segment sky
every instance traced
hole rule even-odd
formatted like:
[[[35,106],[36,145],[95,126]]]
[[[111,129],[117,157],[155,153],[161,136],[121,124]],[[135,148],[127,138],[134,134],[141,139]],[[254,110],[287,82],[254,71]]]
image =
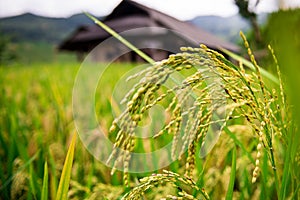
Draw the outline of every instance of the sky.
[[[74,14],[81,13],[82,11],[86,11],[98,16],[104,16],[109,14],[113,8],[117,6],[121,0],[0,0],[0,17],[4,17],[17,15],[28,12],[44,16],[55,17],[68,17]],[[234,0],[134,0],[140,3],[158,10],[182,20],[187,20],[200,15],[209,15],[230,16],[238,13],[238,9],[234,4]],[[278,2],[283,0],[261,0],[256,11],[259,12],[273,12],[278,6]],[[300,0],[285,0],[287,6],[295,6],[300,7]]]

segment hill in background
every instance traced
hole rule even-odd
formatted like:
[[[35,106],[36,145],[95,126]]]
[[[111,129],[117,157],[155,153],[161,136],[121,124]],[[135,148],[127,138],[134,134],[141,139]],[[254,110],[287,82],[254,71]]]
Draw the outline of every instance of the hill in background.
[[[240,39],[239,33],[240,31],[247,32],[251,29],[250,24],[244,19],[239,15],[235,15],[233,16],[228,17],[212,16],[200,16],[193,18],[195,19],[190,20],[190,22],[203,29],[218,36],[219,37],[225,40],[235,43]],[[266,21],[269,14],[263,13],[259,15],[258,16],[258,22],[260,25],[265,24]]]
[[[83,14],[74,15],[68,18],[52,18],[40,16],[35,15],[30,13],[20,15],[6,18],[0,18],[0,30],[4,35],[9,35],[14,42],[25,42],[23,41],[34,42],[40,41],[47,42],[53,44],[57,44],[78,27],[78,26],[92,24],[93,22]]]
[[[64,61],[76,61],[76,58],[74,54],[66,53],[57,53],[56,46],[79,26],[93,24],[93,22],[83,14],[74,15],[68,18],[52,18],[34,15],[35,14],[28,13],[20,15],[4,18],[0,18],[0,43],[9,39],[10,43],[5,45],[6,52],[1,54],[8,54],[11,56],[5,56],[14,59],[7,59],[1,60],[0,65],[7,64],[19,63],[23,65],[29,65],[35,62],[43,62]]]
[[[26,13],[21,15],[12,17],[4,18],[0,18],[0,31],[5,34],[10,36],[15,42],[26,41],[34,42],[39,41],[48,42],[52,44],[57,44],[65,38],[80,25],[88,25],[93,23],[88,17],[83,14],[74,15],[68,18],[52,18],[40,16],[35,15],[30,13]],[[232,42],[236,42],[239,37],[239,31],[241,30],[247,32],[250,27],[246,20],[238,15],[233,16],[224,18],[225,17],[213,16],[199,16],[189,21],[199,27],[224,39]],[[259,20],[260,24],[264,23],[267,17],[266,13],[259,16]]]

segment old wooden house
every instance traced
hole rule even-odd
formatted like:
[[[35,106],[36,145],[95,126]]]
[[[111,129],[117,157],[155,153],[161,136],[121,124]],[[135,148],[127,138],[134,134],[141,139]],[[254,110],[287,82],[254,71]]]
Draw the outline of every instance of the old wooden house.
[[[175,18],[165,14],[159,11],[145,6],[130,0],[123,0],[111,13],[102,20],[104,23],[123,36],[155,60],[160,60],[166,58],[169,54],[179,52],[181,46],[188,46],[197,47],[201,44],[205,44],[210,48],[217,50],[221,48],[225,48],[234,52],[238,52],[239,48],[234,44],[224,41],[217,37],[199,28],[188,22],[181,21]],[[139,61],[142,59],[131,51],[124,51],[127,47],[116,40],[107,40],[112,36],[97,25],[91,25],[80,27],[60,44],[58,48],[60,50],[76,52],[79,58],[83,58],[86,53],[91,53],[94,61],[111,61],[111,59],[122,61]],[[101,48],[94,48],[101,43]]]

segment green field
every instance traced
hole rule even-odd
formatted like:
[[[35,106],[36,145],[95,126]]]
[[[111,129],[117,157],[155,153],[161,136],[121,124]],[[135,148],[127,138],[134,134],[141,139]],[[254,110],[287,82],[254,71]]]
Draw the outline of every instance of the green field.
[[[0,67],[1,93],[0,135],[1,149],[1,164],[2,168],[0,172],[1,182],[1,198],[6,199],[40,199],[41,195],[41,186],[45,161],[49,162],[49,174],[50,176],[49,189],[52,199],[55,193],[71,135],[74,133],[75,129],[73,122],[72,111],[72,90],[76,74],[80,64],[75,62],[66,64],[62,63],[36,64],[29,66]],[[78,199],[92,192],[94,187],[96,186],[101,188],[101,184],[120,184],[120,174],[112,177],[108,176],[110,170],[98,162],[85,150],[79,142],[76,148],[76,153],[72,179],[74,186],[74,191],[81,188],[82,195],[74,194]],[[119,74],[114,76],[117,80],[120,75],[129,69],[129,65],[125,66],[117,65]],[[110,194],[110,191],[105,191],[102,195]],[[117,194],[122,193],[122,189],[119,189]],[[107,87],[113,83],[107,82]],[[102,187],[107,190],[111,188]],[[85,163],[83,166],[79,163]],[[80,185],[83,186],[76,189]]]
[[[124,75],[133,69],[138,72],[146,67],[136,70],[138,64],[114,63],[107,68],[99,81],[91,76],[102,70],[107,65],[101,64],[88,65],[93,73],[83,77],[84,84],[97,86],[91,95],[89,90],[84,90],[81,97],[88,100],[92,97],[95,101],[89,104],[96,111],[91,115],[98,119],[97,124],[115,145],[125,152],[113,154],[118,160],[109,167],[92,155],[90,146],[82,140],[82,131],[75,125],[80,107],[73,107],[74,84],[82,63],[76,62],[74,56],[66,54],[59,54],[47,43],[25,43],[17,45],[18,53],[16,61],[0,67],[0,199],[88,199],[185,199],[281,199],[300,199],[300,145],[298,124],[300,119],[299,88],[299,36],[299,29],[295,28],[300,18],[289,18],[291,10],[273,16],[270,21],[270,30],[265,33],[274,36],[275,54],[269,53],[266,64],[260,68],[255,62],[248,48],[252,63],[232,54],[234,65],[215,52],[204,47],[196,49],[184,48],[185,53],[172,56],[162,64],[156,64],[138,76],[142,82],[128,86],[131,80],[125,81]],[[171,141],[175,142],[168,155],[157,154],[151,158],[134,162],[127,152],[148,153],[166,146]],[[99,134],[94,121],[86,120],[84,124],[95,128],[90,136],[91,145],[97,144]],[[154,137],[139,139],[144,129],[134,129],[138,125],[145,126],[152,122],[147,133]],[[179,159],[172,159],[185,144],[187,147]],[[170,163],[161,169],[146,170],[152,166],[158,166],[164,162]],[[136,166],[145,169],[139,173],[126,172]],[[122,109],[119,101],[125,94],[129,94]],[[210,152],[205,142],[217,141]],[[295,29],[279,29],[285,23],[290,24]],[[193,70],[195,66],[208,67],[207,71]],[[97,146],[91,150],[106,152],[105,148]],[[218,125],[219,132],[213,132],[212,124]],[[120,169],[111,175],[112,165]],[[91,112],[84,107],[86,102],[82,101],[83,112]],[[280,68],[272,57],[277,55]],[[189,96],[196,99],[191,106]],[[212,82],[204,78],[217,77]],[[221,87],[216,87],[218,81],[222,81]],[[113,112],[119,117],[115,122]],[[292,21],[282,20],[282,16]],[[221,114],[214,116],[213,111]]]
[[[43,192],[47,191],[49,199],[55,199],[65,159],[72,135],[76,134],[72,110],[72,93],[74,82],[80,66],[78,62],[52,62],[48,64],[39,64],[5,67],[0,68],[1,105],[0,110],[0,137],[1,149],[0,153],[2,170],[0,171],[1,199],[46,199]],[[151,187],[145,193],[144,199],[175,198],[176,194],[193,199],[182,191],[188,191],[196,197],[200,194],[193,186],[205,189],[205,194],[209,195],[211,199],[272,199],[276,199],[279,194],[296,200],[299,195],[299,175],[297,169],[299,165],[299,154],[296,146],[289,140],[294,137],[292,124],[285,124],[285,118],[282,123],[273,125],[282,131],[282,136],[276,135],[272,138],[275,157],[270,158],[270,152],[267,148],[259,153],[259,163],[255,163],[259,139],[243,119],[228,119],[226,128],[212,151],[203,158],[198,157],[201,145],[197,145],[195,151],[195,168],[188,176],[196,182],[191,182],[183,176],[186,165],[185,159],[189,159],[189,153],[185,153],[182,160],[174,162],[164,169],[180,174],[172,185],[167,182],[172,182],[174,175],[161,170],[157,170],[146,173],[134,173],[129,176],[129,187],[138,186],[140,178],[149,176],[153,173],[165,173],[166,180],[149,183]],[[68,195],[68,199],[119,199],[130,189],[124,185],[123,172],[117,171],[112,177],[110,173],[111,169],[96,159],[86,150],[81,141],[77,139]],[[100,82],[102,86],[97,88],[95,95],[95,106],[97,116],[102,127],[108,130],[113,119],[112,108],[115,112],[118,108],[110,104],[111,96],[116,83],[120,80],[125,73],[134,68],[137,64],[120,64],[116,63],[109,66]],[[165,134],[157,139],[149,141],[150,146],[163,145],[173,137]],[[138,141],[134,151],[145,152],[151,150],[142,141]],[[260,174],[255,183],[251,183],[252,173],[256,165],[260,170]],[[267,80],[267,87],[273,87],[280,96],[280,88]],[[287,117],[284,113],[274,112],[274,118]],[[274,178],[274,164],[269,160],[276,159],[276,173]],[[284,159],[287,152],[291,153],[290,160]],[[189,73],[183,71],[183,75],[190,75],[195,72]],[[153,161],[160,162],[160,158],[156,157]],[[291,163],[288,168],[285,168],[286,162]],[[48,163],[46,172],[44,167],[46,161]],[[98,67],[104,67],[100,64],[94,65]],[[165,99],[170,103],[173,99]],[[259,102],[262,97],[257,96]],[[45,179],[48,183],[45,187]]]
[[[58,62],[50,62],[46,65],[39,62],[29,65],[23,65],[15,64],[8,67],[0,67],[0,87],[2,91],[0,113],[0,137],[1,149],[0,153],[2,170],[0,172],[1,199],[41,199],[41,186],[44,174],[44,163],[48,161],[49,171],[49,198],[54,199],[71,137],[76,131],[73,120],[72,105],[72,92],[75,79],[81,63],[75,62],[65,62],[63,58]],[[110,177],[110,169],[94,158],[85,148],[80,141],[77,141],[72,176],[71,187],[69,193],[71,199],[83,199],[84,197],[92,199],[116,199],[124,194],[122,173],[118,172]],[[127,72],[137,65],[135,64],[116,64],[108,67],[101,81],[102,88],[98,88],[95,96],[97,113],[99,118],[99,123],[108,130],[113,118],[110,100],[116,82]]]

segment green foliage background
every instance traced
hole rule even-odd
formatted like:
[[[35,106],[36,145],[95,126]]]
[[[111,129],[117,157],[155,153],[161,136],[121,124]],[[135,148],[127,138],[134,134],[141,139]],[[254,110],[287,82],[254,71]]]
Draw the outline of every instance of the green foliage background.
[[[279,11],[279,12],[271,14],[265,32],[265,36],[275,50],[278,60],[280,66],[286,80],[289,94],[291,95],[293,104],[295,107],[294,111],[294,115],[300,120],[300,93],[298,92],[300,84],[300,78],[299,80],[300,70],[300,57],[299,59],[300,51],[300,8],[295,10]]]

